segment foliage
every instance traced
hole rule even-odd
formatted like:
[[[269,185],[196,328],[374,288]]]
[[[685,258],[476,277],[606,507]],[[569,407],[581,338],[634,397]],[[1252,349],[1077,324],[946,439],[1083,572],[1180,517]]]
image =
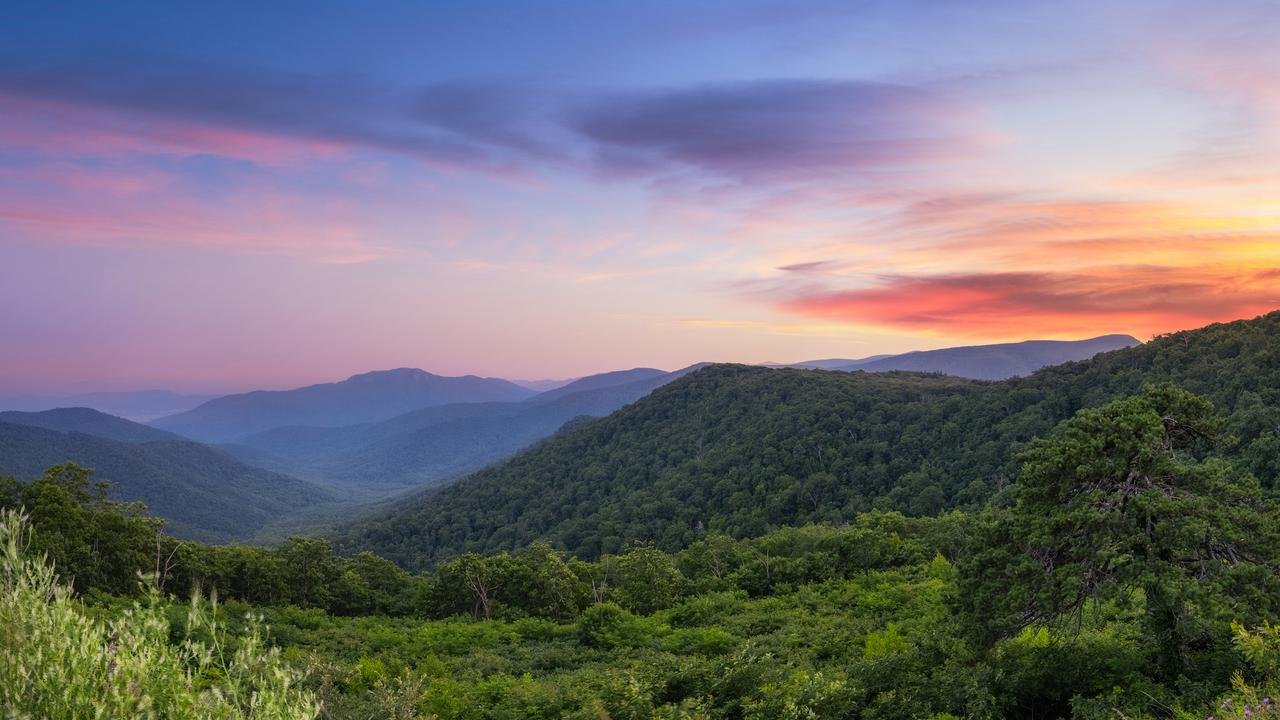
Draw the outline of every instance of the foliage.
[[[52,565],[31,556],[24,539],[25,516],[9,509],[0,513],[0,680],[0,703],[7,717],[53,719],[90,717],[183,718],[287,720],[317,717],[319,709],[311,693],[299,687],[297,674],[281,661],[279,650],[265,647],[260,626],[251,617],[244,632],[233,640],[216,619],[216,609],[196,598],[190,606],[181,641],[170,642],[170,627],[160,597],[153,591],[143,603],[135,603],[105,623],[92,617],[74,600],[68,587],[57,581]]]
[[[968,556],[961,593],[971,613],[998,631],[1067,619],[1079,628],[1087,605],[1127,598],[1140,591],[1145,631],[1152,638],[1162,676],[1172,679],[1185,670],[1197,633],[1222,633],[1231,616],[1214,617],[1225,612],[1241,613],[1242,607],[1222,607],[1223,596],[1241,597],[1246,588],[1255,595],[1254,612],[1273,613],[1280,608],[1280,587],[1275,572],[1280,560],[1274,527],[1254,477],[1237,473],[1219,458],[1199,459],[1193,454],[1213,440],[1216,424],[1209,401],[1169,385],[1147,388],[1142,394],[1081,412],[1050,439],[1037,440],[1024,455],[1016,506],[979,544],[984,547]]]

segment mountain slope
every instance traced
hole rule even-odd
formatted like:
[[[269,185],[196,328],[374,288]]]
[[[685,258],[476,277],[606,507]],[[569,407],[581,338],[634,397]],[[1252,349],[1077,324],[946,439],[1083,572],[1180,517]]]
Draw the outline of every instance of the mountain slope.
[[[0,473],[28,480],[55,464],[71,461],[96,469],[96,479],[114,482],[113,495],[118,499],[144,502],[153,513],[168,520],[168,532],[179,537],[208,541],[224,541],[246,537],[267,522],[296,509],[334,498],[331,492],[302,480],[244,465],[220,450],[179,438],[132,442],[74,432],[61,432],[41,427],[0,422]]]
[[[445,377],[415,369],[403,368],[357,375],[340,382],[314,385],[287,391],[259,391],[222,397],[207,402],[189,411],[156,420],[154,426],[201,441],[222,442],[277,427],[295,425],[331,427],[378,421],[424,407],[457,403],[522,400],[535,395],[534,391],[500,379],[473,376]]]
[[[38,396],[32,395],[0,397],[0,410],[24,411],[29,412],[60,408],[84,407],[137,422],[145,422],[165,416],[186,411],[212,399],[210,395],[186,395],[164,390],[146,390],[125,392],[102,392],[63,396]]]
[[[74,408],[61,408],[39,412],[24,412],[10,411],[0,412],[0,423],[38,427],[65,433],[75,432],[130,443],[136,443],[160,440],[180,440],[179,436],[141,424],[107,414],[90,408],[78,407]]]
[[[1212,398],[1228,421],[1225,431],[1239,439],[1227,451],[1271,488],[1280,469],[1280,312],[1260,318],[1162,337],[1142,345],[1043,370],[1029,377],[988,384],[947,376],[900,373],[843,373],[721,365],[709,367],[671,384],[604,419],[552,439],[501,464],[345,530],[338,538],[345,549],[372,548],[408,566],[419,566],[469,550],[511,549],[542,537],[584,557],[621,550],[631,540],[652,539],[665,548],[678,548],[699,537],[700,527],[751,536],[782,525],[814,521],[841,522],[861,510],[878,507],[925,515],[949,507],[973,507],[1000,493],[1014,475],[1013,458],[1025,441],[1048,432],[1079,409],[1138,391],[1144,383],[1170,381]]]
[[[441,481],[500,460],[551,434],[571,419],[582,416],[603,416],[688,373],[692,368],[671,372],[641,369],[592,376],[520,403],[474,403],[438,406],[410,412],[382,422],[337,428],[285,427],[246,437],[229,451],[250,462],[368,490],[382,491]]]
[[[929,351],[919,351],[886,357],[870,358],[841,365],[826,364],[825,369],[874,372],[901,371],[936,373],[982,380],[1000,380],[1029,375],[1044,367],[1091,358],[1097,354],[1140,345],[1139,340],[1127,335],[1109,335],[1080,341],[1051,341],[1037,340],[1014,343],[949,348]]]
[[[531,402],[542,404],[550,402],[568,395],[582,392],[626,385],[633,383],[652,380],[669,374],[665,371],[653,368],[633,368],[635,369],[602,373],[581,378],[560,387],[542,393],[532,398]]]

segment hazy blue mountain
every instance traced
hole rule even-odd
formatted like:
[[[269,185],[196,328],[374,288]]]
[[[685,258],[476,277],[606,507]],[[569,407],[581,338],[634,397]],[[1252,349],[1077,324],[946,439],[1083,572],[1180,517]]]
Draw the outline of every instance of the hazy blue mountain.
[[[570,383],[578,378],[569,378],[567,379],[518,380],[512,380],[512,382],[520,386],[527,388],[536,392],[541,393],[561,387]]]
[[[642,382],[670,374],[666,371],[653,368],[636,368],[628,370],[606,372],[581,378],[557,388],[546,391],[532,398],[530,402],[545,403],[572,394],[580,392],[624,385],[635,382]]]
[[[85,407],[73,407],[34,412],[0,411],[0,423],[31,426],[67,433],[80,433],[125,442],[134,443],[161,440],[177,440],[182,438],[174,434]]]
[[[0,473],[30,480],[54,464],[71,461],[96,469],[96,479],[113,482],[113,498],[146,503],[152,513],[168,520],[168,532],[183,538],[217,542],[245,538],[270,521],[304,507],[334,499],[334,493],[315,484],[241,463],[224,451],[181,438],[127,441],[77,432],[63,432],[33,425],[0,422]],[[129,434],[100,421],[92,427],[98,431],[142,439],[145,428]]]
[[[1074,341],[1053,341],[1037,340],[1014,343],[972,346],[913,352],[881,358],[872,358],[830,368],[836,370],[878,372],[897,370],[936,373],[981,380],[999,380],[1029,375],[1044,367],[1088,359],[1100,353],[1141,345],[1140,341],[1128,335],[1107,335],[1086,340]]]
[[[812,360],[795,363],[761,363],[763,367],[778,368],[838,370],[846,369],[850,366],[890,357],[887,353],[860,359],[836,358]]]
[[[319,384],[286,391],[258,391],[216,398],[186,412],[155,420],[154,426],[202,441],[225,442],[250,434],[288,425],[331,427],[379,421],[420,408],[456,403],[523,400],[534,395],[534,391],[500,379],[473,376],[445,377],[416,369],[403,368],[359,374],[340,382]]]
[[[671,372],[643,368],[591,376],[521,402],[456,404],[425,408],[381,422],[335,428],[287,426],[244,437],[226,449],[244,461],[365,490],[384,491],[411,485],[431,484],[472,471],[510,455],[556,432],[567,422],[583,416],[602,417],[701,366]]]
[[[211,395],[181,394],[165,390],[146,390],[127,392],[99,392],[64,396],[42,395],[0,396],[0,410],[25,411],[40,411],[58,408],[85,407],[138,422],[145,422],[191,409],[215,397]]]

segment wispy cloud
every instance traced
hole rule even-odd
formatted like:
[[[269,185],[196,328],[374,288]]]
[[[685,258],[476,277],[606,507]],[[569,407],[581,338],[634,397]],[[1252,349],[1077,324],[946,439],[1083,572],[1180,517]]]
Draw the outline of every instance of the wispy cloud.
[[[704,86],[652,92],[617,94],[595,100],[574,112],[568,124],[595,144],[596,161],[607,174],[642,175],[693,171],[744,182],[778,182],[847,176],[879,168],[898,167],[971,153],[981,143],[971,107],[913,87],[881,83],[826,80],[775,80]]]

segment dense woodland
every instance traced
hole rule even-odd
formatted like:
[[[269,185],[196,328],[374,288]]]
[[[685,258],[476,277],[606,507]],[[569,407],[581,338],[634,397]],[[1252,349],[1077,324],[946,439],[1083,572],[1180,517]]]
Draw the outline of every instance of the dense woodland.
[[[279,718],[1066,718],[1270,718],[1280,678],[1280,545],[1275,486],[1277,315],[1188,333],[1010,383],[982,384],[925,376],[776,372],[721,366],[695,374],[608,420],[580,423],[522,457],[475,479],[480,487],[559,457],[564,478],[583,471],[566,454],[575,448],[592,460],[591,480],[608,488],[610,473],[642,472],[640,458],[602,459],[674,428],[704,432],[649,465],[647,494],[624,493],[608,513],[687,518],[688,533],[639,522],[587,532],[588,524],[524,524],[476,553],[468,541],[406,558],[412,572],[372,552],[338,553],[327,539],[293,538],[274,548],[206,545],[172,539],[143,506],[115,502],[87,468],[63,463],[30,482],[0,480],[0,703],[23,717],[70,717],[97,703],[124,717],[161,707],[171,716]],[[709,487],[732,501],[724,514],[702,514],[696,493],[664,497],[664,467],[678,467],[687,481],[715,468],[729,479]],[[808,468],[775,485],[760,479],[783,468]],[[912,507],[927,487],[937,487],[936,502]],[[595,490],[563,496],[569,508]],[[819,468],[835,479],[808,484]]]
[[[1280,312],[1262,318],[1162,336],[1144,345],[1042,370],[1029,377],[989,383],[907,373],[847,373],[719,365],[702,369],[613,414],[560,435],[512,459],[380,517],[360,523],[337,538],[343,550],[371,550],[415,569],[466,551],[513,550],[541,538],[586,559],[618,552],[634,541],[651,541],[674,552],[712,531],[747,538],[787,525],[849,522],[859,513],[878,509],[923,517],[948,509],[978,510],[993,501],[1003,502],[1018,472],[1017,453],[1033,438],[1043,436],[1079,410],[1139,392],[1146,384],[1171,382],[1211,399],[1225,423],[1220,454],[1239,462],[1270,488],[1280,476]]]
[[[20,421],[10,413],[0,413],[0,473],[28,478],[37,476],[50,466],[72,459],[93,467],[100,477],[118,482],[117,493],[121,498],[147,501],[151,510],[169,520],[169,533],[208,542],[223,542],[246,536],[274,519],[301,508],[333,501],[336,494],[329,488],[242,463],[222,450],[87,409],[70,409],[24,414]],[[45,422],[49,427],[36,426],[35,422]]]

